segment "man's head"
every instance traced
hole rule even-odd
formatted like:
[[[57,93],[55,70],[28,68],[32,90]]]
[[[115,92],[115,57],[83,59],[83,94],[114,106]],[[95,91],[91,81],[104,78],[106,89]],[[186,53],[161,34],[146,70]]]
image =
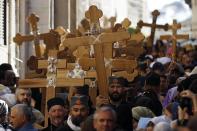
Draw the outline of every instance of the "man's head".
[[[14,129],[16,129],[16,130],[24,126],[26,123],[31,122],[33,114],[31,109],[28,105],[24,104],[17,104],[11,108],[10,121],[10,122]]]
[[[157,93],[161,92],[160,91],[160,76],[157,74],[153,72],[149,72],[151,73],[147,74],[145,81],[145,90],[152,90],[156,92]]]
[[[6,70],[5,72],[5,76],[4,85],[9,87],[13,87],[16,83],[16,77],[15,73],[11,70]]]
[[[16,95],[16,99],[17,103],[24,104],[26,104],[30,106],[31,104],[31,94],[32,94],[30,89],[28,88],[24,89],[20,88],[17,88],[15,94]]]
[[[159,75],[163,75],[165,70],[164,67],[164,65],[159,62],[155,62],[157,63],[154,63],[152,68],[153,72],[157,73]]]
[[[72,123],[76,125],[76,126],[80,126],[81,122],[83,122],[87,117],[89,113],[88,100],[87,96],[73,96],[72,98],[71,96],[70,107],[70,114]]]
[[[100,108],[94,113],[93,119],[93,123],[94,127],[96,130],[97,131],[112,131],[115,127],[116,118],[116,114],[114,110],[112,108],[105,106],[104,106]]]
[[[125,91],[124,88],[125,87],[127,86],[128,82],[125,78],[121,77],[117,77],[114,76],[110,77],[109,78],[109,94],[110,100],[114,101],[115,102],[120,101],[123,97],[125,92],[123,91]]]
[[[60,98],[56,97],[54,98],[50,98],[52,99],[48,100],[47,104],[48,108],[48,112],[50,120],[53,125],[57,127],[61,125],[62,123],[63,125],[65,114],[66,116],[65,112],[65,108],[64,105],[65,107],[64,101]]]

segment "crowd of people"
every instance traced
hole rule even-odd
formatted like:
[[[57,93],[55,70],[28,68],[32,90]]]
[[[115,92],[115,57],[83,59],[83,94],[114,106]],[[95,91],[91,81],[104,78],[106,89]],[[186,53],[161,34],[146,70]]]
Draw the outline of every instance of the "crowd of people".
[[[164,49],[161,41],[159,41],[151,52],[145,52],[137,58],[138,64],[138,69],[139,74],[133,81],[129,81],[123,77],[112,76],[108,78],[108,96],[103,96],[98,93],[95,106],[92,102],[89,95],[88,86],[87,84],[82,87],[70,87],[69,97],[63,98],[57,96],[48,100],[47,105],[49,119],[48,126],[44,128],[38,128],[38,125],[43,125],[44,121],[44,116],[39,107],[35,104],[39,102],[32,95],[34,91],[27,89],[18,88],[17,79],[12,69],[11,65],[5,63],[0,65],[0,131],[53,131],[197,131],[197,51],[196,47],[188,46],[184,48],[179,47],[176,61],[171,58],[173,52],[168,49]]]

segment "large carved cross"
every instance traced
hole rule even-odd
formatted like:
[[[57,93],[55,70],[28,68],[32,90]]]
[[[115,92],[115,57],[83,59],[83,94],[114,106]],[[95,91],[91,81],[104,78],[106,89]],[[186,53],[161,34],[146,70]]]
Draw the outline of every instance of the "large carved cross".
[[[125,32],[116,32],[112,33],[103,33],[98,36],[95,38],[91,36],[87,36],[72,38],[65,39],[65,40],[63,44],[64,46],[72,49],[73,52],[78,46],[88,46],[92,44],[94,44],[95,53],[96,65],[97,76],[98,80],[99,90],[102,95],[107,95],[107,91],[108,91],[106,70],[105,66],[104,56],[106,56],[105,58],[108,59],[112,58],[112,53],[106,53],[106,55],[103,55],[104,49],[109,52],[111,50],[106,50],[104,46],[102,45],[107,45],[108,43],[111,47],[112,49],[112,43],[116,41],[119,41],[129,39],[130,37],[129,33]],[[97,40],[99,41],[94,41]],[[99,47],[100,46],[102,47]]]
[[[177,34],[177,30],[180,29],[181,29],[181,25],[179,22],[178,24],[176,20],[173,20],[173,24],[168,27],[168,28],[172,30],[172,35],[164,35],[160,36],[161,41],[162,40],[167,39],[168,40],[172,40],[173,53],[172,56],[173,60],[175,60],[176,61],[177,48],[176,50],[177,45],[176,44],[178,39],[189,39],[189,35]]]
[[[153,24],[145,23],[141,20],[137,23],[138,28],[140,29],[144,26],[150,27],[151,29],[151,33],[148,39],[147,44],[148,47],[152,47],[154,41],[155,33],[156,28],[160,29],[164,29],[166,32],[168,29],[168,24],[162,25],[160,25],[156,24],[157,18],[160,14],[161,13],[157,10],[154,10],[152,13],[153,18],[152,23]]]
[[[61,87],[63,88],[73,86],[83,86],[84,84],[84,79],[68,78],[64,77],[60,77],[54,76],[57,77],[56,80],[56,81],[54,86],[50,86],[49,83],[49,81],[45,78],[29,79],[25,79],[19,80],[19,88],[43,88],[46,90],[43,92],[42,99],[42,111],[44,112],[45,116],[45,127],[47,127],[48,123],[48,115],[47,106],[46,104],[49,99],[55,97],[55,87]],[[68,68],[68,63],[63,59],[57,59],[57,51],[55,50],[50,50],[49,53],[48,57],[51,57],[57,60],[56,63],[56,69],[63,69]],[[38,63],[38,68],[40,69],[44,69],[48,68],[48,66],[49,60],[39,60]],[[57,74],[52,74],[55,75],[59,75]],[[49,73],[48,75],[50,75]]]
[[[44,43],[46,46],[45,52],[44,55],[46,59],[48,52],[48,50],[54,49],[58,49],[60,42],[61,44],[60,39],[60,35],[54,30],[50,30],[50,32],[48,33],[39,34],[38,32],[38,28],[37,23],[39,21],[39,17],[37,15],[33,14],[31,14],[27,19],[27,20],[31,27],[33,34],[34,35],[22,35],[19,33],[17,33],[15,37],[14,36],[13,40],[16,44],[20,46],[23,42],[27,42],[34,41],[35,49],[36,56],[39,58],[43,56],[41,56],[41,51],[39,43],[39,40],[44,40]]]
[[[34,41],[35,51],[36,56],[41,57],[41,50],[39,44],[38,28],[37,24],[39,20],[39,17],[37,16],[38,15],[32,14],[27,18],[27,21],[30,25],[31,29],[33,33],[33,35],[23,36],[20,35],[22,34],[17,33],[15,38],[14,36],[14,42],[18,44],[16,45],[20,45],[25,41]]]

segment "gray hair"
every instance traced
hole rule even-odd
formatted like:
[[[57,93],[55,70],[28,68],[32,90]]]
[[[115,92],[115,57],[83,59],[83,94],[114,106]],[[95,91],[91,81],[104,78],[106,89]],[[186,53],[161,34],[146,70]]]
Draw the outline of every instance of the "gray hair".
[[[32,122],[34,122],[34,116],[32,112],[32,108],[29,106],[25,104],[16,104],[16,105],[12,107],[12,109],[16,109],[17,110],[19,115],[24,115],[26,117],[27,121]]]
[[[103,106],[99,108],[95,111],[95,112],[93,116],[94,121],[95,120],[98,118],[98,114],[101,112],[111,112],[113,117],[113,120],[116,121],[117,120],[117,116],[115,111],[113,111],[115,110],[108,106]]]

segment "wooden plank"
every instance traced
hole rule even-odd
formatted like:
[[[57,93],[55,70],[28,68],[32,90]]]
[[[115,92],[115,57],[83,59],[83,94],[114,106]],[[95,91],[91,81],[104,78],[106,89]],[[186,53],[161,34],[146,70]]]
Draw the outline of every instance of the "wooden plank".
[[[22,79],[24,80],[19,80],[19,88],[39,88],[46,87],[47,85],[47,80],[45,79]],[[83,86],[84,82],[84,79],[70,78],[60,78],[62,79],[57,79],[56,86],[57,87],[73,86]]]
[[[107,78],[106,74],[105,65],[103,53],[102,44],[99,43],[94,45],[95,55],[96,63],[96,67],[98,82],[99,94],[103,96],[108,96],[108,89]]]
[[[48,60],[38,60],[38,69],[46,69],[48,65]],[[57,62],[58,60],[56,67],[59,68],[66,68],[67,64],[67,61],[64,59],[58,59]]]

